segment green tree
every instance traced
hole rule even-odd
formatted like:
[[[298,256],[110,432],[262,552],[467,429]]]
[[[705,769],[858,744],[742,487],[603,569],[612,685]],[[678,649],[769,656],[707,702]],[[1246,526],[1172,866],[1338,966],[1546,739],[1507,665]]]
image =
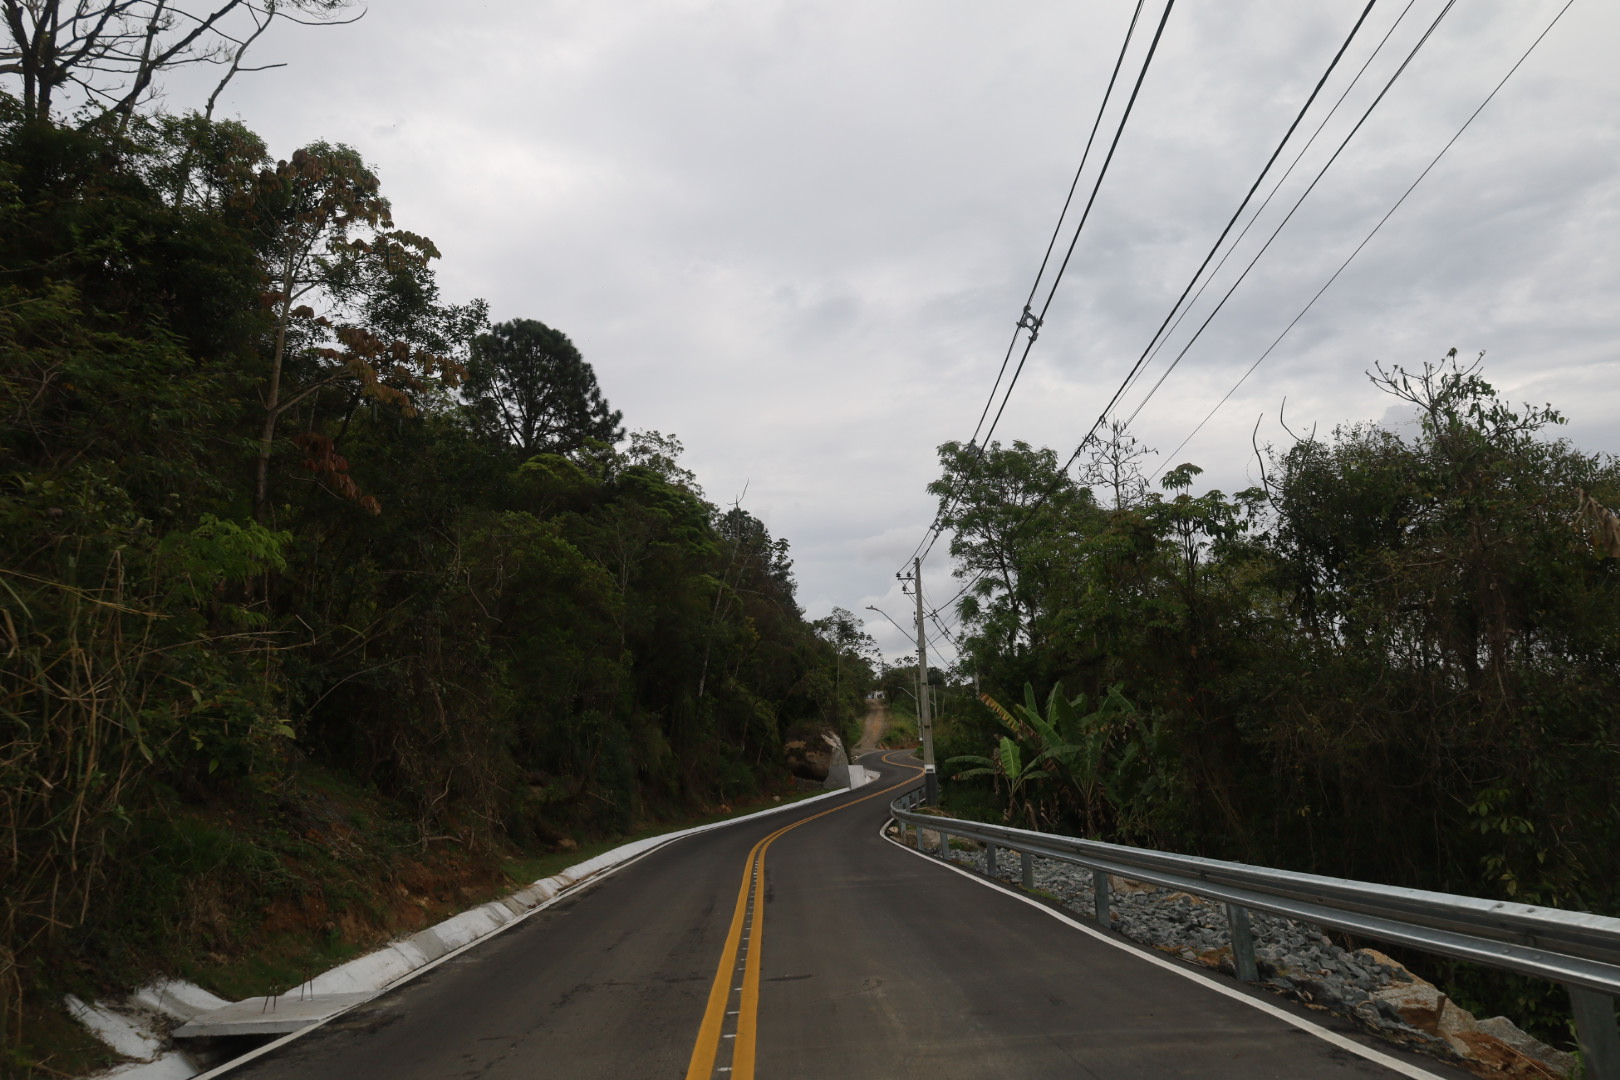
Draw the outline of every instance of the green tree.
[[[829,718],[839,724],[855,718],[860,699],[873,680],[872,664],[879,654],[875,640],[861,629],[863,624],[853,613],[836,605],[829,615],[810,624],[815,635],[832,648],[833,656],[834,678],[830,703],[833,715]]]
[[[568,453],[582,448],[589,439],[612,444],[623,438],[622,413],[610,409],[602,395],[594,371],[566,335],[533,319],[517,319],[494,325],[475,340],[463,393],[484,422],[526,457],[539,453]]]
[[[1147,501],[1149,485],[1141,470],[1142,460],[1154,451],[1140,443],[1128,430],[1123,421],[1112,418],[1102,429],[1102,433],[1087,443],[1078,467],[1080,483],[1107,495],[1109,508],[1118,511],[1140,507]]]
[[[1095,528],[1100,519],[1091,493],[1058,467],[1055,452],[1016,442],[1008,449],[995,442],[982,449],[951,442],[938,448],[943,475],[928,487],[939,500],[941,528],[952,532],[950,552],[957,562],[956,575],[970,581],[959,611],[986,645],[980,651],[988,662],[1017,663],[1043,634],[1041,624],[1050,611],[1045,601],[1054,578],[1070,571],[1074,540]]]
[[[954,780],[994,774],[1009,784],[1009,814],[1022,796],[1024,814],[1032,828],[1073,826],[1089,837],[1119,837],[1141,831],[1140,810],[1160,793],[1155,788],[1162,780],[1155,766],[1166,759],[1166,748],[1160,726],[1148,723],[1113,686],[1089,712],[1085,693],[1070,700],[1057,682],[1042,711],[1032,686],[1025,684],[1025,702],[1009,711],[987,694],[980,697],[1007,732],[1000,737],[991,772],[991,760],[974,754],[952,757],[948,764],[972,764],[979,767],[953,774]],[[1054,780],[1040,800],[1023,791],[1028,782],[1038,776]]]
[[[357,790],[387,824],[358,826],[392,856],[354,873],[387,875],[418,859],[489,867],[512,846],[553,848],[783,785],[782,731],[821,723],[864,689],[866,642],[845,612],[823,641],[798,606],[790,546],[743,509],[709,504],[674,435],[639,430],[617,447],[618,415],[585,391],[586,433],[521,459],[456,379],[484,319],[481,303],[449,304],[437,292],[432,244],[396,228],[376,178],[355,151],[320,143],[271,166],[262,141],[240,125],[187,114],[69,128],[0,93],[0,879],[0,1023],[16,1045],[18,1017],[59,1006],[62,994],[114,988],[215,952],[237,955],[271,905],[338,902],[307,829],[333,825],[325,784]]]
[[[1543,434],[1561,419],[1550,407],[1509,409],[1472,366],[1453,358],[1415,373],[1374,371],[1374,382],[1418,410],[1421,430],[1410,442],[1371,426],[1341,429],[1331,441],[1305,440],[1274,456],[1268,474],[1277,517],[1272,543],[1278,576],[1300,628],[1298,670],[1274,697],[1275,731],[1292,753],[1278,766],[1291,802],[1310,800],[1315,810],[1294,824],[1304,843],[1335,843],[1345,861],[1366,868],[1393,861],[1409,881],[1599,909],[1612,906],[1612,856],[1590,830],[1617,827],[1603,808],[1615,758],[1613,710],[1601,701],[1620,673],[1613,641],[1614,560],[1591,544],[1573,511],[1591,491],[1612,506],[1617,494],[1615,466]]]
[[[380,183],[355,151],[318,142],[262,173],[254,201],[264,246],[271,323],[253,493],[254,515],[262,519],[268,512],[271,461],[281,418],[327,388],[348,387],[344,423],[365,397],[411,414],[415,396],[437,385],[455,387],[465,368],[444,350],[482,320],[482,305],[449,311],[438,309],[429,265],[440,253],[427,238],[395,228],[389,202],[380,195]],[[381,509],[374,497],[362,494],[338,448],[343,431],[328,436],[307,426],[299,445],[305,451],[304,465],[338,494],[374,513]],[[431,321],[447,330],[412,336],[407,328]]]

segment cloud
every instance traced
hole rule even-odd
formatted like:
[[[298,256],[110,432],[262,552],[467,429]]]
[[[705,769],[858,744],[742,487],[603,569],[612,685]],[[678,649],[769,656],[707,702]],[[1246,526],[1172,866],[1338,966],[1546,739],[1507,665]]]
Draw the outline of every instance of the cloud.
[[[316,137],[351,142],[376,163],[401,223],[439,242],[446,295],[488,297],[496,318],[537,317],[573,336],[629,425],[677,432],[709,493],[724,501],[748,487],[746,504],[793,543],[803,602],[812,614],[879,601],[899,613],[891,577],[931,519],[936,445],[971,433],[1023,306],[1123,31],[1129,8],[1032,0],[1013,18],[989,5],[873,0],[856,8],[765,0],[569,2],[390,0],[354,26],[267,38],[263,55],[292,67],[238,80],[221,106],[267,136],[278,154]],[[1361,374],[1375,361],[1408,364],[1486,348],[1485,374],[1511,395],[1551,401],[1571,414],[1569,433],[1594,450],[1620,450],[1614,343],[1620,339],[1620,79],[1608,53],[1620,11],[1592,3],[1575,7],[1378,237],[1178,458],[1205,465],[1204,481],[1229,490],[1253,482],[1251,437],[1280,440],[1279,407],[1295,428],[1383,418],[1391,405]],[[1359,1],[1178,5],[1080,244],[997,434],[1070,450],[1153,333],[1362,7]],[[1281,331],[1489,91],[1560,5],[1554,0],[1483,0],[1458,6],[1251,275],[1136,420],[1138,436],[1168,455]],[[1251,254],[1442,4],[1421,0],[1245,243]],[[1240,252],[1126,405],[1134,406],[1248,258]],[[1330,103],[1396,17],[1378,8],[1322,100]],[[174,83],[172,107],[204,95]],[[948,580],[938,547],[929,578]]]

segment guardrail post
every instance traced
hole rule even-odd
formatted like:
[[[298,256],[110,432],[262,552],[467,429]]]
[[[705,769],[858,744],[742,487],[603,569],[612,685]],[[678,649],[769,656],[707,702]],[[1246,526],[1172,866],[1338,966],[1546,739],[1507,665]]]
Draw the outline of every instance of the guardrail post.
[[[1603,993],[1575,986],[1567,986],[1575,1021],[1577,1038],[1582,1057],[1583,1075],[1587,1080],[1620,1080],[1620,1029],[1617,1029],[1614,999]]]
[[[985,847],[985,873],[992,878],[998,874],[998,852],[995,844],[986,842]]]
[[[947,859],[949,852],[949,835],[942,827],[938,832],[938,845],[937,854],[942,859]]]
[[[1226,903],[1225,908],[1230,934],[1235,974],[1243,982],[1258,982],[1258,974],[1248,910],[1238,905]]]
[[[1092,869],[1096,921],[1105,928],[1111,927],[1110,910],[1110,886],[1107,872],[1099,869]]]
[[[1034,855],[1024,851],[1021,855],[1021,876],[1023,888],[1034,890]]]

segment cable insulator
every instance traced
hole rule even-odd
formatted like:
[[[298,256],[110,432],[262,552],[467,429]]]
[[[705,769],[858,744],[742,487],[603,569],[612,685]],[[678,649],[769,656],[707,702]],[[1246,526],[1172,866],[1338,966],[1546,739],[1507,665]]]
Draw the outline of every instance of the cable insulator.
[[[1032,312],[1030,305],[1026,304],[1017,325],[1017,329],[1027,329],[1030,334],[1030,341],[1033,342],[1038,336],[1043,320]]]

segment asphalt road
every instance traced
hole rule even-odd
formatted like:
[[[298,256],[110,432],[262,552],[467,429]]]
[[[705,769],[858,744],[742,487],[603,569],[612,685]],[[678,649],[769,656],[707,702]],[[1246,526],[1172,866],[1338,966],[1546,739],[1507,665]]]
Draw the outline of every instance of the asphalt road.
[[[230,1073],[251,1080],[531,1080],[544,1077],[694,1080],[747,1080],[751,1077],[842,1080],[1030,1078],[1390,1078],[1420,1069],[1445,1078],[1466,1075],[1384,1047],[1406,1067],[1396,1072],[1185,976],[1060,923],[1042,910],[897,847],[877,835],[889,800],[918,776],[896,753],[864,760],[883,778],[851,794],[677,841],[352,1012]]]

